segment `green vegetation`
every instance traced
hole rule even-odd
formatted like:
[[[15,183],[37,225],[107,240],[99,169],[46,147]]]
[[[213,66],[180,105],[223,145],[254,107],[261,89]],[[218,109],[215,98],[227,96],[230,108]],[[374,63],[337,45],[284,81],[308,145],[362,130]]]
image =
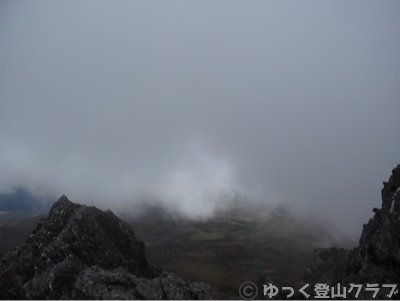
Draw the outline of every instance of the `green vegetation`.
[[[193,281],[200,281],[210,283],[213,290],[213,297],[217,299],[239,299],[238,289],[243,282],[248,281],[256,282],[260,276],[270,276],[276,273],[284,273],[295,266],[300,266],[306,263],[321,236],[327,235],[322,229],[316,230],[312,227],[292,225],[296,221],[291,221],[283,217],[271,218],[259,221],[243,221],[224,219],[219,219],[200,222],[190,222],[182,220],[150,219],[137,220],[131,223],[137,234],[146,244],[146,253],[150,264],[175,273]]]

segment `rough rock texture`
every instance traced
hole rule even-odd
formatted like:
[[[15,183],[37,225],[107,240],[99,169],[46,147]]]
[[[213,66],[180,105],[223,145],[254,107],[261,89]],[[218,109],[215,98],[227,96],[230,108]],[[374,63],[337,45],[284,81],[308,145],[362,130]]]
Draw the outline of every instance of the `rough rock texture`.
[[[96,208],[73,203],[63,196],[51,207],[48,218],[42,219],[26,243],[21,244],[4,255],[0,261],[0,299],[159,299],[211,299],[211,290],[209,285],[201,283],[191,283],[171,274],[148,267],[144,249],[144,243],[137,238],[129,225],[108,210],[104,212]]]
[[[383,182],[382,197],[382,209],[373,208],[375,214],[364,227],[359,242],[359,246],[350,251],[341,248],[319,249],[314,250],[312,260],[306,271],[291,271],[285,279],[270,279],[260,278],[258,285],[260,299],[266,299],[263,295],[263,285],[271,281],[282,286],[291,286],[297,289],[308,282],[311,286],[307,291],[313,296],[313,290],[315,283],[326,283],[331,287],[338,283],[349,288],[351,283],[360,284],[372,283],[385,284],[398,284],[400,280],[400,164],[392,172],[388,182]],[[366,291],[363,287],[358,299],[372,299],[373,291]],[[375,299],[388,299],[387,295],[390,290],[386,288],[379,291]],[[400,292],[392,295],[391,299],[400,299]],[[286,299],[286,293],[274,297],[280,299]],[[354,299],[354,293],[347,295],[347,299]],[[302,298],[297,293],[293,298]]]

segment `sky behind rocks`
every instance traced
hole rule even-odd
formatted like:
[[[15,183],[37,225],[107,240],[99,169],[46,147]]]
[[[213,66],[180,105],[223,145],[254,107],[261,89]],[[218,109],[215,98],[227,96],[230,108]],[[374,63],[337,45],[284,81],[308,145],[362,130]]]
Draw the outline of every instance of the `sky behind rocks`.
[[[400,41],[398,37],[400,5],[397,1],[362,1],[340,2],[302,1],[165,1],[1,1],[0,7],[0,192],[9,192],[18,187],[23,187],[38,195],[66,195],[73,201],[111,208],[132,208],[142,195],[153,195],[178,211],[193,217],[209,215],[225,196],[235,192],[246,194],[260,202],[281,202],[296,210],[309,212],[338,225],[341,230],[357,235],[371,216],[373,207],[380,207],[382,183],[400,161]]]

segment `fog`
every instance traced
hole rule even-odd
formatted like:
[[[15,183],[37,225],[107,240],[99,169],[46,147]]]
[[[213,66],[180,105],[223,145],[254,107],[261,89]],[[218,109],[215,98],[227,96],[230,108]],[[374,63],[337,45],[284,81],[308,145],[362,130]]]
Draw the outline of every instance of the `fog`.
[[[373,215],[372,208],[381,206],[380,189],[400,160],[400,41],[398,37],[400,5],[397,1],[362,1],[340,2],[302,1],[166,1],[1,1],[0,10],[0,193],[10,192],[17,187],[23,187],[35,194],[58,197],[65,193],[72,201],[114,209],[136,210],[144,196],[160,200],[165,205],[189,217],[208,217],[234,194],[246,195],[247,202],[284,204],[296,212],[311,214],[336,225],[339,230],[355,236],[360,236],[363,224]]]

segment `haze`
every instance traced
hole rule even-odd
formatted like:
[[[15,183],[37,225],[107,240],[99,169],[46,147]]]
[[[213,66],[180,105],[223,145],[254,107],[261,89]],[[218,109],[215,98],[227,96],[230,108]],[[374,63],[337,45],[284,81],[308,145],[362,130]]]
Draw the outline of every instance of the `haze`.
[[[168,206],[191,217],[208,216],[229,197],[239,193],[256,202],[285,204],[294,210],[319,216],[352,235],[359,236],[364,223],[373,215],[372,207],[380,207],[382,182],[388,179],[392,169],[400,162],[400,38],[400,3],[396,1],[356,1],[346,2],[308,1],[166,1],[1,1],[0,7],[0,192],[7,193],[21,186],[35,194],[58,197],[65,193],[72,201],[110,208],[134,210],[144,195],[158,198]]]

